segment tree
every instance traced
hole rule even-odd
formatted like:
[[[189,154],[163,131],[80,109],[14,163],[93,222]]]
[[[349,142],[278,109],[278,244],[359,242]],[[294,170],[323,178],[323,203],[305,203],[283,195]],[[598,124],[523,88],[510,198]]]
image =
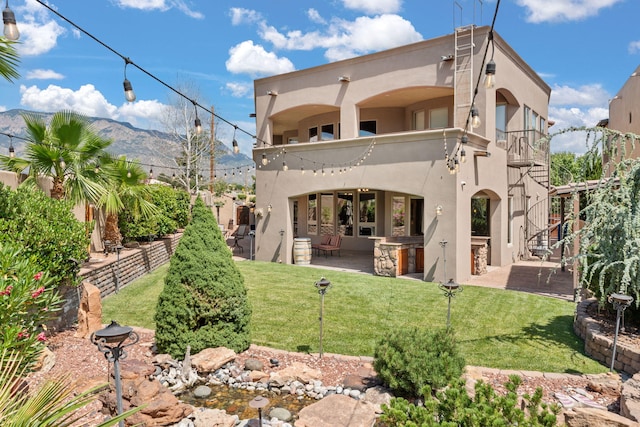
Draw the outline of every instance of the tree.
[[[105,175],[105,190],[96,204],[100,207],[104,207],[107,216],[105,222],[105,239],[116,245],[121,244],[122,240],[119,227],[119,213],[127,207],[134,218],[151,216],[159,211],[151,201],[151,195],[148,187],[143,183],[147,176],[141,167],[136,163],[127,160],[125,156],[116,157],[106,156],[103,162],[103,167]]]
[[[551,154],[550,175],[551,184],[555,186],[564,185],[571,183],[578,183],[590,180],[596,180],[601,178],[602,174],[602,159],[598,150],[594,151],[590,151],[580,156],[570,152],[559,152]]]
[[[19,56],[14,46],[15,42],[0,36],[0,74],[6,81],[12,82],[14,78],[19,78],[20,76],[17,70],[19,62]]]
[[[156,326],[155,338],[158,351],[170,354],[174,357],[182,357],[185,353],[187,345],[191,346],[191,352],[199,352],[206,348],[224,346],[240,352],[250,345],[249,326],[251,312],[243,277],[235,264],[212,214],[201,199],[197,198],[192,211],[192,221],[187,227],[171,260],[169,271],[165,279],[164,287],[159,297],[155,316]]]
[[[62,111],[54,114],[48,125],[40,114],[32,113],[22,113],[26,126],[28,141],[25,150],[25,158],[11,158],[10,156],[0,155],[0,165],[17,173],[28,171],[28,177],[23,184],[35,187],[39,177],[50,177],[53,182],[51,197],[57,199],[67,199],[76,204],[86,202],[96,203],[104,190],[96,170],[106,153],[105,149],[111,144],[110,140],[103,139],[96,134],[85,117],[71,111]]]

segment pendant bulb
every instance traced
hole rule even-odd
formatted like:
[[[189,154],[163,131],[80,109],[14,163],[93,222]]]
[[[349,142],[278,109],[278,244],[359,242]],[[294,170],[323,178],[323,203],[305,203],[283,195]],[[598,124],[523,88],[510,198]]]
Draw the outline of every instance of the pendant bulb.
[[[9,40],[13,41],[17,41],[20,36],[16,23],[15,15],[13,11],[9,8],[7,0],[6,6],[2,13],[3,17],[4,29],[4,37]]]
[[[125,99],[129,102],[134,102],[136,99],[136,95],[129,80],[125,78],[123,84],[125,96]]]

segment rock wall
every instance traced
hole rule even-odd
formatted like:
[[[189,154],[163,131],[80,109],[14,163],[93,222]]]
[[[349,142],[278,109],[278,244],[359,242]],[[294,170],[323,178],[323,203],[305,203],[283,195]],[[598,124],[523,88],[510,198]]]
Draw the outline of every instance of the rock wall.
[[[578,304],[574,324],[574,332],[583,339],[585,343],[585,353],[596,360],[603,362],[610,367],[613,350],[613,337],[609,337],[604,334],[598,321],[589,316],[588,309],[591,304],[597,304],[596,298],[591,298],[582,301]],[[637,348],[631,348],[618,340],[614,368],[619,371],[623,371],[631,375],[640,372],[640,350]]]

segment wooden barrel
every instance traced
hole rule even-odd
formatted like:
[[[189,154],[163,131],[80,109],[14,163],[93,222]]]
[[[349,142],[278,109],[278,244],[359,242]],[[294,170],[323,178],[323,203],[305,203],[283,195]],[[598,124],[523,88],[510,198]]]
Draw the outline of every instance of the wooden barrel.
[[[311,255],[312,251],[310,238],[294,238],[294,245],[293,249],[294,263],[300,265],[309,265],[311,262]]]

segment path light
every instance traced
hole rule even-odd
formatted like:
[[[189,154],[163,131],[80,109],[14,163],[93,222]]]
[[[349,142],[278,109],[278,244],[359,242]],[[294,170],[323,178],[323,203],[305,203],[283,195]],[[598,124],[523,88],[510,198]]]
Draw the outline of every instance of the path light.
[[[249,402],[250,407],[258,410],[258,418],[259,422],[258,426],[262,427],[262,408],[268,405],[270,401],[266,398],[262,396],[258,396]]]
[[[626,308],[630,306],[634,299],[632,296],[621,294],[614,293],[608,297],[608,301],[612,303],[617,312],[616,317],[616,323],[614,339],[612,356],[610,368],[610,372],[613,372],[616,356],[617,344],[617,340],[619,331],[620,319],[622,314]]]
[[[91,334],[90,341],[97,346],[99,351],[103,353],[108,362],[113,362],[116,393],[116,400],[118,416],[123,413],[122,395],[119,362],[119,360],[123,360],[128,356],[124,348],[135,344],[139,339],[139,335],[133,331],[132,327],[124,326],[120,326],[117,322],[112,320],[111,324],[106,327]],[[124,421],[120,420],[118,426],[124,427]],[[123,344],[129,339],[130,343]]]
[[[447,329],[451,328],[450,327],[451,299],[458,293],[462,292],[463,288],[451,278],[448,282],[439,284],[439,288],[444,291],[444,295],[448,298],[447,323]]]
[[[331,286],[331,282],[326,279],[325,277],[321,277],[319,281],[315,282],[315,285],[318,290],[320,297],[320,306],[319,323],[320,327],[319,342],[319,357],[322,358],[323,354],[323,349],[322,345],[323,339],[323,315],[324,297],[326,293]]]

